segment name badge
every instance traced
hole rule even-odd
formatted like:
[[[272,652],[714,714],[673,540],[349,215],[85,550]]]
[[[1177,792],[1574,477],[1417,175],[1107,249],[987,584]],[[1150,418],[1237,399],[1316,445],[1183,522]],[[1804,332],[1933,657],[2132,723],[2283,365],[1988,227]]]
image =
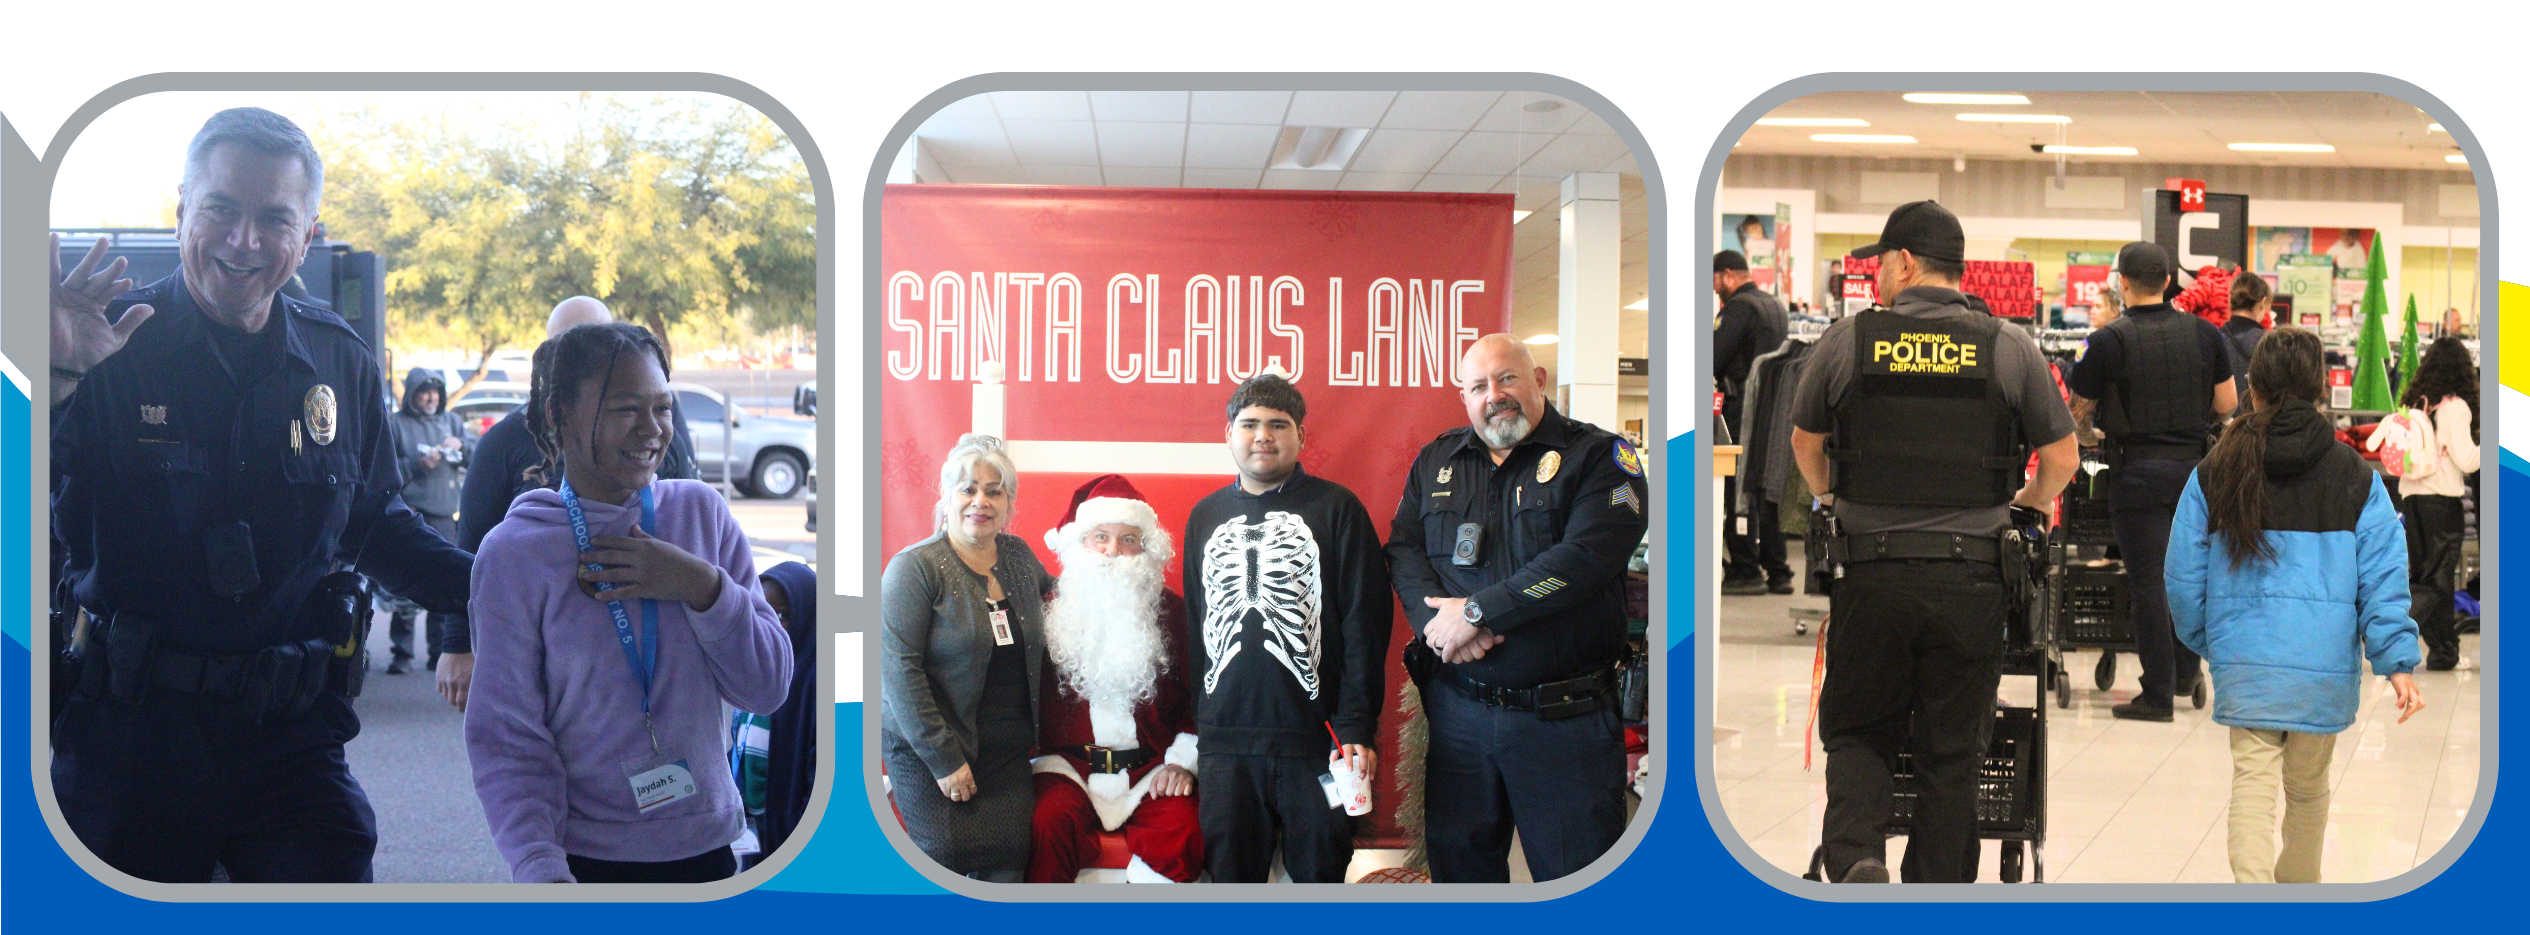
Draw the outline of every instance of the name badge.
[[[992,632],[997,646],[1009,646],[1015,644],[1015,638],[1009,622],[1009,611],[996,609],[990,612]]]
[[[637,808],[642,813],[698,794],[698,785],[684,760],[677,760],[634,775],[629,780]]]

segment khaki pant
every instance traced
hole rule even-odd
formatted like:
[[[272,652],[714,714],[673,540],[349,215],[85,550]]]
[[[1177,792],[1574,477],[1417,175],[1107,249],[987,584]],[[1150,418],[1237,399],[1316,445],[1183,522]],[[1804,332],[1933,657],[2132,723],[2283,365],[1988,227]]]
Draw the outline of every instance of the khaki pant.
[[[2228,852],[2237,883],[2319,883],[2321,859],[2330,801],[2329,768],[2337,735],[2232,728],[2231,733],[2234,773],[2228,825]],[[2276,810],[2279,786],[2284,800],[2281,855],[2276,850]]]

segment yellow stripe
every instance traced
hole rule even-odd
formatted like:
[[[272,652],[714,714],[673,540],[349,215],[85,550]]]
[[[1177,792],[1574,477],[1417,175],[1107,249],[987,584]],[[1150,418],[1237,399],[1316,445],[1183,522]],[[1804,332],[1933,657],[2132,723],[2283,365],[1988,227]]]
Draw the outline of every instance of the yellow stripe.
[[[2501,328],[2499,378],[2502,385],[2530,394],[2530,287],[2510,282],[2501,282],[2499,291],[2500,303],[2499,309]]]

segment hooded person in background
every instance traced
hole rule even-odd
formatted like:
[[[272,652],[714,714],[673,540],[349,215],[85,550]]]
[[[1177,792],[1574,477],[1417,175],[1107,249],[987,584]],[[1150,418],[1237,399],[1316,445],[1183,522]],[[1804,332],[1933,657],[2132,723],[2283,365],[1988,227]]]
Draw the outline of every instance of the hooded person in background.
[[[463,440],[461,420],[445,408],[445,382],[423,367],[408,371],[400,405],[388,421],[392,448],[397,454],[405,482],[402,493],[408,506],[419,512],[431,528],[452,543],[456,538],[460,488],[471,446]],[[415,654],[413,643],[415,618],[423,613],[418,605],[380,592],[392,610],[389,634],[392,658],[386,670],[389,675],[408,672]],[[443,625],[455,615],[430,614],[424,639],[429,668],[437,668]]]
[[[1134,856],[1125,871],[1127,883],[1193,882],[1202,870],[1204,845],[1194,799],[1197,737],[1186,672],[1185,601],[1165,586],[1166,563],[1175,557],[1172,540],[1140,493],[1121,475],[1105,475],[1081,486],[1065,519],[1046,535],[1063,566],[1046,620],[1049,662],[1044,678],[1039,755],[1032,763],[1037,794],[1030,882],[1071,883],[1096,854],[1099,831],[1122,831]]]
[[[761,799],[749,803],[755,819],[759,850],[743,862],[748,868],[777,851],[796,829],[807,811],[817,772],[819,710],[825,706],[817,699],[816,572],[811,566],[795,561],[775,565],[760,574],[764,597],[783,622],[793,649],[793,667],[789,694],[768,720]],[[757,790],[748,789],[750,799]]]

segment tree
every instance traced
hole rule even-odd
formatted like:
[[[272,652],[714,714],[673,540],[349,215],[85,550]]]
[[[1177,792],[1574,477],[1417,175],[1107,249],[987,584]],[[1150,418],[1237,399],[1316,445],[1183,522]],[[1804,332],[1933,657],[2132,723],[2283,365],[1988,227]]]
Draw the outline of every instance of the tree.
[[[2387,380],[2386,367],[2389,350],[2384,319],[2387,313],[2384,251],[2377,246],[2371,251],[2367,269],[2367,285],[2362,304],[2363,323],[2357,347],[2356,371],[2354,375],[2352,409],[2360,411],[2384,411],[2394,408],[2395,400]]]
[[[763,115],[735,102],[658,98],[638,103],[586,94],[559,129],[514,123],[487,130],[447,118],[391,120],[371,108],[344,111],[320,122],[314,136],[329,165],[323,216],[331,236],[377,250],[388,264],[386,329],[396,347],[464,347],[483,359],[504,348],[531,347],[542,340],[542,320],[555,301],[580,293],[606,300],[620,319],[644,324],[666,344],[673,334],[718,335],[788,329],[814,320],[816,207],[808,173],[787,139]],[[482,378],[480,372],[450,393],[452,398]]]
[[[2399,343],[2401,347],[2397,398],[2404,400],[2419,365],[2418,311],[2415,296],[2411,293],[2408,299]]]

